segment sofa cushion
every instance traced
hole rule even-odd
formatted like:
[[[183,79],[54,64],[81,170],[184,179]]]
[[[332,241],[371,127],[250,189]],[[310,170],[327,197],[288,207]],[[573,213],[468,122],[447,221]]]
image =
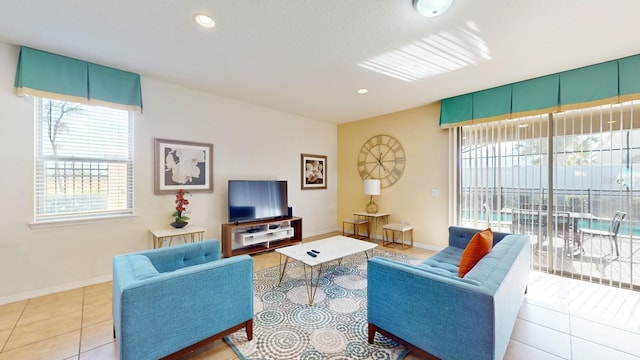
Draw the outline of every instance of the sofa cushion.
[[[458,276],[459,265],[463,249],[458,248],[450,246],[444,249],[433,256],[423,261],[420,265],[427,265],[436,268],[440,268]]]
[[[455,271],[447,270],[448,266],[443,263],[437,263],[434,267],[424,262],[415,266],[426,272],[427,272],[459,281],[474,285],[481,285],[481,282],[473,279],[459,278],[457,271],[457,266]],[[446,265],[443,267],[442,265]]]
[[[155,267],[153,265],[148,257],[143,255],[132,255],[128,256],[134,278],[140,280],[148,278],[155,276],[159,274]]]
[[[464,277],[476,264],[481,259],[490,251],[493,244],[493,234],[491,228],[486,228],[488,229],[475,233],[465,248],[460,259],[459,269],[458,271],[459,277]]]
[[[463,279],[458,276],[458,272],[460,260],[463,250],[463,249],[451,246],[449,246],[431,257],[416,265],[419,268],[431,273],[447,277],[447,278],[456,279],[463,282],[474,285],[481,285],[481,281],[473,280]]]

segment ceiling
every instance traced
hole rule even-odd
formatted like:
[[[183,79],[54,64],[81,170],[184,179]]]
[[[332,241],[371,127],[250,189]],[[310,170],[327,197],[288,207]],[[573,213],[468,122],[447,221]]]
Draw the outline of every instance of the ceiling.
[[[449,11],[436,18],[422,18],[412,6],[412,0],[122,0],[96,1],[68,0],[1,0],[0,5],[0,42],[26,46],[138,73],[145,78],[152,78],[310,118],[339,124],[429,104],[448,97],[640,53],[640,32],[637,28],[637,15],[640,11],[640,0],[455,0]],[[199,28],[192,19],[197,11],[211,15],[217,24],[213,29]],[[369,94],[355,94],[358,88],[368,88]]]

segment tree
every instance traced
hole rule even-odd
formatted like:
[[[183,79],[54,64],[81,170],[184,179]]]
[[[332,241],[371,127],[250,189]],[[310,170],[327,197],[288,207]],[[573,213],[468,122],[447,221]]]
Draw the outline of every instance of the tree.
[[[69,114],[76,112],[82,111],[82,107],[77,104],[70,104],[66,102],[62,102],[53,100],[47,100],[43,103],[46,114],[45,117],[48,139],[50,143],[55,161],[54,175],[55,187],[62,193],[66,192],[66,187],[61,175],[58,157],[58,148],[59,144],[57,142],[58,136],[65,130],[66,126],[63,120]]]
[[[593,150],[601,149],[601,143],[598,137],[590,135],[578,135],[576,136],[570,136],[568,141],[563,141],[563,149],[555,148],[556,142],[554,142],[554,152],[557,153],[555,162],[557,166],[567,166],[590,165],[597,162],[598,153]]]

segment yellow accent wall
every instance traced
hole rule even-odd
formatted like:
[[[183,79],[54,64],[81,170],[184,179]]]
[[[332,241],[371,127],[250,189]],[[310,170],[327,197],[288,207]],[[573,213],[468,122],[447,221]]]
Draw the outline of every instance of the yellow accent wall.
[[[415,246],[427,248],[441,248],[447,246],[449,170],[448,131],[440,129],[438,124],[440,108],[440,104],[436,103],[399,112],[338,125],[338,175],[337,225],[342,230],[342,220],[352,216],[353,211],[363,211],[370,198],[363,194],[363,182],[357,170],[357,160],[361,147],[370,137],[380,134],[388,134],[399,140],[404,148],[407,160],[404,173],[398,181],[389,187],[381,189],[381,195],[373,197],[379,208],[379,212],[391,212],[390,221],[399,223],[403,220],[414,227]],[[382,232],[378,229],[378,238]]]

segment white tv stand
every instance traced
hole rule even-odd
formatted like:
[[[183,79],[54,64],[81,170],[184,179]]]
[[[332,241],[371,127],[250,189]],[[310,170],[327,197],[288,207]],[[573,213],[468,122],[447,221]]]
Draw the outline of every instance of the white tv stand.
[[[228,257],[243,254],[251,254],[266,251],[300,242],[302,241],[302,219],[299,217],[286,217],[286,218],[239,223],[232,223],[222,224],[222,251],[224,256]]]

